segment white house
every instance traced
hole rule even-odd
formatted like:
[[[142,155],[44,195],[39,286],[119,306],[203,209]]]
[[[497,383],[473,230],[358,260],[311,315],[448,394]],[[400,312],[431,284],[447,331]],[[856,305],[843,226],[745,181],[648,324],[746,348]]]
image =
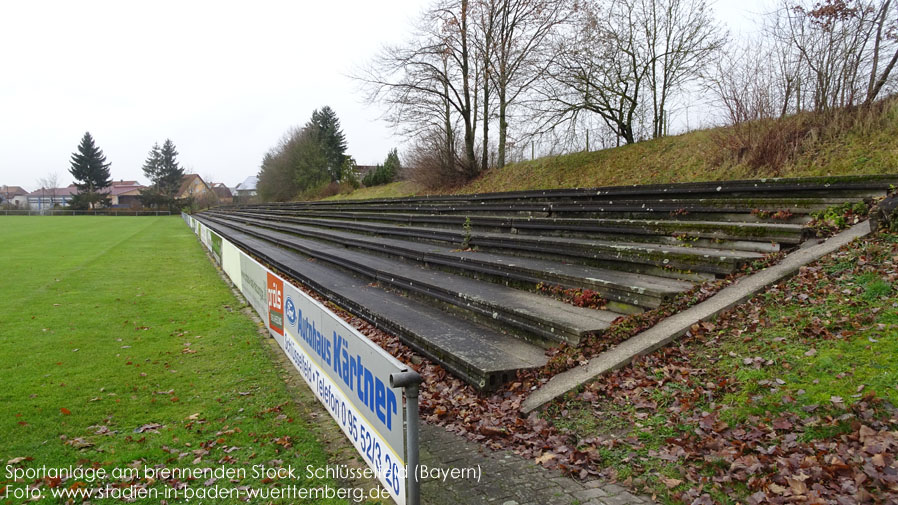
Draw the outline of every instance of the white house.
[[[20,186],[10,186],[4,185],[0,187],[0,203],[11,208],[25,208],[27,205],[27,198],[28,192]]]

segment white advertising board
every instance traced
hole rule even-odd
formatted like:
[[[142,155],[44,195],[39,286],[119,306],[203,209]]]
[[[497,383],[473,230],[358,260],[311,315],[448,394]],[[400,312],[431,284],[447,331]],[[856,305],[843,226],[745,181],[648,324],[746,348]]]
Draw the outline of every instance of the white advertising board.
[[[213,252],[226,273],[265,322],[269,331],[314,393],[376,474],[398,505],[405,505],[407,480],[406,463],[405,414],[402,388],[390,388],[390,375],[409,369],[317,301],[190,216],[184,217],[206,247],[221,249]]]

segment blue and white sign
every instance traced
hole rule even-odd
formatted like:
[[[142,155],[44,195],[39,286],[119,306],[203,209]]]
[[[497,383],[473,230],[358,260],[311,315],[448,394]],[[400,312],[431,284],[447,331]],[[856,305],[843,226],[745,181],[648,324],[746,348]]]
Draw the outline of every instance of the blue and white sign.
[[[296,308],[291,296],[287,294],[285,305],[285,315],[288,321],[288,324],[292,326],[296,324],[297,320]]]
[[[406,422],[402,388],[390,388],[390,376],[409,369],[317,301],[264,266],[222,237],[221,263],[230,267],[224,270],[267,324],[269,331],[312,390],[384,485],[398,505],[405,505],[407,487],[405,426]],[[186,214],[183,218],[190,224],[206,247],[212,248],[208,226]],[[279,318],[271,318],[269,313],[279,312],[283,300],[283,328],[271,324]]]

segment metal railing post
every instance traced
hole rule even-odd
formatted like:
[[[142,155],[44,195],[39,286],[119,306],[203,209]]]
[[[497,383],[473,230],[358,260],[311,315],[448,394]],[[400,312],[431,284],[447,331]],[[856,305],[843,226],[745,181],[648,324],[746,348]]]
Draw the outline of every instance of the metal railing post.
[[[407,505],[420,505],[420,485],[418,472],[419,460],[419,406],[418,402],[419,384],[424,380],[414,369],[396,374],[390,374],[390,381],[391,387],[400,387],[405,389],[407,425],[406,438],[407,453],[406,457],[407,471],[406,477],[407,481]]]

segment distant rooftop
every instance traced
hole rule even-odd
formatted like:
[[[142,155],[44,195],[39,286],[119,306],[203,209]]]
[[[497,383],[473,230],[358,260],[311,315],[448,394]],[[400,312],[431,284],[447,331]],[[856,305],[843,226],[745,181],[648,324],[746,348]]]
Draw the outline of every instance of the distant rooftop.
[[[255,191],[258,181],[258,176],[249,176],[241,183],[237,185],[236,190],[239,191]]]
[[[63,196],[75,195],[78,191],[77,187],[73,184],[72,184],[64,188],[41,188],[34,191],[28,194],[28,196],[40,197],[41,196],[49,196],[55,194],[56,197]]]
[[[2,185],[0,188],[0,197],[7,198],[5,197],[12,198],[16,196],[27,195],[28,191],[21,187],[17,186],[12,186]]]

